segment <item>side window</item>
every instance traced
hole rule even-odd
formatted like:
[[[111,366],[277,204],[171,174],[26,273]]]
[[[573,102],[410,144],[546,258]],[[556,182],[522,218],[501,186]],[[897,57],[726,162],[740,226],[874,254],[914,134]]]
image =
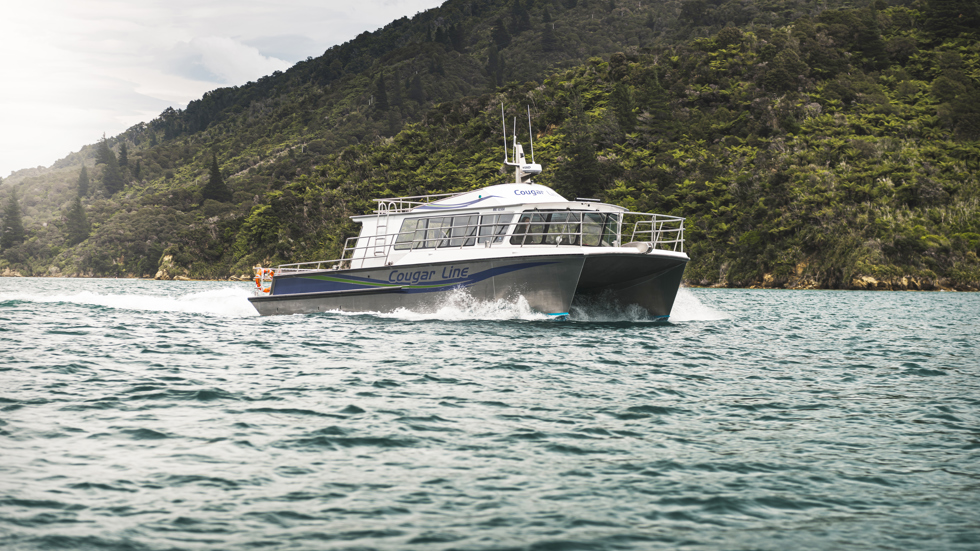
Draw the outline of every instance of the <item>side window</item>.
[[[421,239],[420,230],[424,230],[425,226],[425,219],[408,219],[403,221],[402,225],[396,240],[394,247],[395,250],[404,250],[411,249],[417,235]],[[415,247],[418,248],[418,242]]]
[[[531,222],[528,234],[525,240],[525,244],[542,244],[544,241],[548,226],[547,222],[550,215],[542,213],[532,213]]]
[[[495,238],[494,243],[502,243],[504,240],[504,236],[507,232],[508,228],[513,220],[513,215],[509,214],[497,215],[497,219],[494,231]]]
[[[449,246],[453,247],[470,246],[474,245],[475,241],[474,237],[476,236],[479,216],[457,216],[452,218],[451,240]]]
[[[531,213],[521,213],[517,225],[511,238],[510,243],[516,245],[521,245],[525,243],[526,235],[529,230],[531,219]]]
[[[478,243],[483,244],[492,240],[497,243],[501,243],[513,218],[512,214],[502,214],[500,215],[486,215],[481,217],[479,233]]]
[[[601,242],[601,246],[614,246],[619,237],[618,234],[618,215],[614,214],[608,214],[606,217],[606,222],[604,228]]]
[[[443,217],[441,218],[432,218],[428,219],[428,225],[425,235],[423,248],[431,248],[448,246],[449,240],[448,240],[452,224],[452,217]]]
[[[585,213],[583,217],[582,232],[582,244],[585,246],[599,246],[604,224],[604,216],[599,213]]]
[[[573,212],[554,212],[550,216],[545,243],[555,245],[577,245],[579,230],[581,213]]]

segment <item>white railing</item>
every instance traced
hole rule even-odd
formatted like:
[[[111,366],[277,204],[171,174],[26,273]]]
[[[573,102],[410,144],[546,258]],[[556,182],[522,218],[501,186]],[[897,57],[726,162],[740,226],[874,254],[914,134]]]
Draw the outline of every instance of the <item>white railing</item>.
[[[276,275],[314,271],[337,270],[387,264],[392,252],[439,248],[444,249],[478,246],[486,247],[541,246],[566,247],[619,247],[627,243],[645,243],[653,250],[684,252],[684,218],[659,214],[630,212],[605,213],[573,211],[524,211],[507,221],[498,220],[492,223],[461,223],[457,225],[419,228],[410,231],[353,237],[346,239],[342,255],[339,259],[280,265],[276,269]],[[458,219],[481,220],[477,215],[462,215]],[[557,220],[547,220],[548,215],[560,214]],[[583,222],[583,216],[599,218]],[[436,217],[443,220],[456,217]]]
[[[680,252],[684,252],[684,224],[685,218],[659,214],[632,212],[623,212],[621,216],[620,231],[621,241],[630,223],[632,224],[629,242],[641,242],[650,244],[653,249]]]
[[[466,192],[457,192],[459,193],[435,194],[391,198],[373,199],[378,204],[377,207],[373,212],[380,215],[403,213],[411,210],[419,206],[426,205],[434,201],[461,195]]]

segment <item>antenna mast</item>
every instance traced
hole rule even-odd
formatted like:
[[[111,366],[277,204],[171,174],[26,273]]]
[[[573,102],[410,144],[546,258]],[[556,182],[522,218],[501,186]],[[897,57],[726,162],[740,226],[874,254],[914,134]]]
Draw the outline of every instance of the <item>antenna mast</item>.
[[[503,103],[501,105],[502,126],[504,134],[505,157],[504,162],[505,167],[513,167],[515,171],[515,183],[531,183],[531,177],[535,175],[540,174],[542,170],[541,166],[533,162],[533,133],[530,122],[530,111],[528,106],[529,133],[531,134],[531,147],[532,163],[527,163],[524,155],[522,146],[517,141],[517,128],[516,117],[514,117],[513,124],[513,138],[512,150],[513,154],[511,158],[507,150],[506,121]]]
[[[534,164],[533,143],[533,133],[531,125],[530,109],[527,105],[527,110],[529,129],[529,133],[531,160],[532,164]]]

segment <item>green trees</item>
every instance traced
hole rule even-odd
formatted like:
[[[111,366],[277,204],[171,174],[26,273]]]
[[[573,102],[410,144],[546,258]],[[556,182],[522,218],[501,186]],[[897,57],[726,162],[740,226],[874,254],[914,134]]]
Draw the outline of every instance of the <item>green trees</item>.
[[[498,50],[507,47],[511,42],[512,38],[502,18],[498,18],[494,23],[491,32],[491,39]]]
[[[408,93],[408,97],[412,100],[420,104],[420,105],[424,103],[426,99],[423,87],[422,86],[420,74],[415,74],[410,83]]]
[[[555,170],[555,189],[567,197],[595,198],[601,190],[600,179],[600,170],[596,156],[596,150],[591,132],[579,96],[572,98],[571,113],[562,128],[562,155],[565,159]]]
[[[0,250],[5,250],[24,242],[26,235],[21,216],[20,209],[15,191],[12,188],[6,204],[4,207],[2,221],[0,221]]]
[[[504,60],[495,46],[491,45],[489,49],[488,62],[487,60],[486,70],[490,77],[491,83],[491,88],[498,86],[502,86],[504,82]]]
[[[112,195],[124,189],[125,183],[124,177],[115,154],[109,147],[106,139],[104,137],[100,142],[98,147],[96,164],[105,164],[102,176],[102,183],[107,195]]]
[[[374,105],[377,110],[383,112],[388,111],[390,107],[383,73],[378,76],[375,86]]]
[[[90,180],[88,174],[87,169],[84,164],[80,170],[79,177],[77,183],[77,197],[84,197],[88,195]]]
[[[202,190],[202,195],[204,199],[210,199],[221,202],[225,202],[230,201],[232,197],[232,193],[223,180],[219,166],[217,162],[216,154],[212,153],[212,162],[210,168],[209,180]]]
[[[636,118],[634,114],[635,105],[634,96],[632,88],[623,81],[618,81],[615,86],[611,96],[611,100],[620,128],[627,133],[631,132],[635,129],[636,123]]]
[[[67,211],[64,216],[66,243],[71,246],[80,243],[86,239],[91,231],[91,227],[84,210],[79,197],[76,197]]]
[[[955,38],[964,33],[976,36],[980,27],[980,4],[975,0],[927,0],[925,14],[925,28],[940,40],[944,39]]]

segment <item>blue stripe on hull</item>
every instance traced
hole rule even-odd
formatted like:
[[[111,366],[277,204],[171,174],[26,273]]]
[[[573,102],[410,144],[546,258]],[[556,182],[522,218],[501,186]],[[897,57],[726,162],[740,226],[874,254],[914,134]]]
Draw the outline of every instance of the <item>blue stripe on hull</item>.
[[[401,287],[404,293],[424,293],[441,292],[471,285],[500,275],[545,265],[554,264],[554,262],[531,262],[492,268],[457,277],[443,277],[448,269],[452,276],[459,272],[465,273],[469,268],[459,264],[442,265],[438,266],[392,267],[382,274],[385,279],[349,275],[344,271],[322,272],[310,275],[279,277],[275,278],[273,296],[297,294],[374,289],[390,287]]]

